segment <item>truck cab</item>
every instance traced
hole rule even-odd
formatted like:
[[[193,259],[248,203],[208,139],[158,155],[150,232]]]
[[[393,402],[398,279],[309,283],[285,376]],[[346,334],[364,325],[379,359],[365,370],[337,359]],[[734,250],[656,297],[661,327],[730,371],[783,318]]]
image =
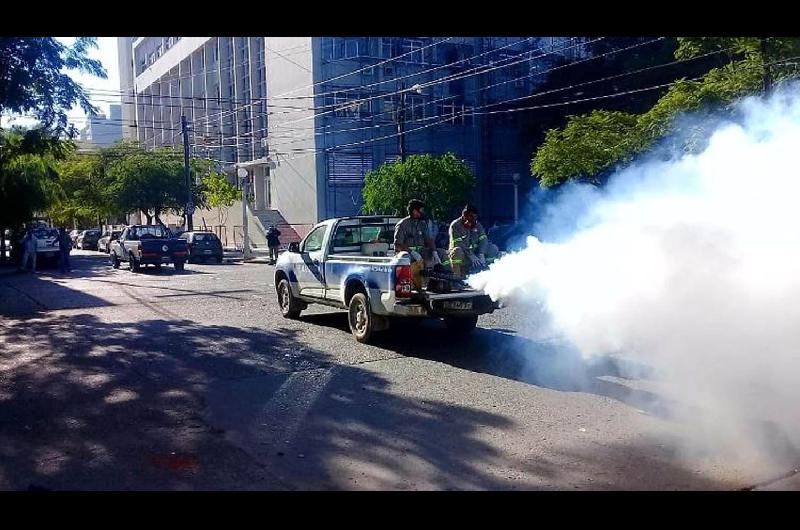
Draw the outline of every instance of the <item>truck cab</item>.
[[[118,239],[110,243],[110,260],[113,268],[119,268],[121,262],[129,262],[131,271],[138,272],[142,266],[152,265],[159,269],[164,264],[173,264],[176,270],[183,270],[187,255],[187,240],[173,238],[168,229],[160,225],[131,225],[124,229]]]

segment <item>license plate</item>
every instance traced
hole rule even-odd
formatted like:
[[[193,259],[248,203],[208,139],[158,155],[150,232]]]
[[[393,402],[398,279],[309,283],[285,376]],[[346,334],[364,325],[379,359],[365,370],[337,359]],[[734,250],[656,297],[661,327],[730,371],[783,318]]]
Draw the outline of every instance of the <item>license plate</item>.
[[[472,301],[443,301],[443,309],[460,310],[470,310],[474,307]]]
[[[166,257],[166,256],[161,258],[161,261],[165,263],[169,263],[170,261],[170,257]]]
[[[211,254],[212,252],[212,250],[204,250],[204,254]]]

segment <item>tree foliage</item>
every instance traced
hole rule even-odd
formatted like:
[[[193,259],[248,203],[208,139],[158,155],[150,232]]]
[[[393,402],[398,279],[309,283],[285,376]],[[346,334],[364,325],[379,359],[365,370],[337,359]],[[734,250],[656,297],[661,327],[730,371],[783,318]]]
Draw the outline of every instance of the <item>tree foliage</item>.
[[[168,210],[180,216],[184,214],[187,194],[184,172],[183,152],[172,147],[160,147],[153,150],[148,150],[133,142],[121,142],[100,151],[99,162],[107,190],[105,196],[111,210],[115,212],[124,212],[141,211],[149,222],[160,222],[160,215]],[[190,163],[190,171],[201,178],[215,170],[217,163],[206,159],[193,159]],[[196,207],[205,208],[207,203],[203,185],[196,182],[197,178],[191,178],[193,202]]]
[[[74,135],[75,129],[68,121],[67,112],[77,104],[87,113],[96,111],[83,87],[71,78],[65,71],[74,70],[106,79],[106,73],[100,62],[87,56],[88,50],[97,47],[96,37],[78,37],[70,47],[51,37],[0,37],[0,112],[19,114],[32,113],[45,129],[51,130],[57,136],[64,132]]]
[[[56,162],[65,158],[74,147],[72,143],[63,139],[65,132],[68,137],[74,136],[76,129],[69,124],[67,112],[77,104],[87,112],[95,111],[84,89],[67,74],[66,70],[76,70],[105,78],[106,74],[100,62],[87,56],[88,49],[96,46],[96,38],[78,37],[70,47],[51,37],[0,37],[0,114],[32,114],[40,124],[32,130],[13,129],[0,131],[0,227],[0,235],[8,227],[14,228],[31,219],[35,213],[46,210],[59,196]],[[0,238],[0,262],[5,261],[4,238]]]
[[[468,166],[451,152],[438,157],[427,154],[410,156],[403,162],[385,163],[376,170],[368,172],[365,176],[363,191],[363,209],[365,213],[376,214],[405,215],[408,200],[418,198],[426,202],[426,211],[432,218],[442,220],[455,215],[469,198],[475,185],[475,178]]]
[[[714,51],[722,63],[692,78],[681,78],[672,83],[654,104],[642,112],[612,112],[600,108],[587,114],[571,116],[563,128],[549,130],[531,161],[531,171],[543,187],[553,186],[571,180],[583,180],[597,184],[601,182],[602,176],[618,165],[630,162],[633,158],[673,132],[677,119],[687,112],[702,110],[709,112],[730,111],[732,103],[744,96],[756,93],[797,75],[797,66],[785,59],[798,55],[800,39],[792,38],[678,38],[674,55],[677,60],[700,58]],[[688,151],[698,148],[704,123],[695,122],[682,131],[675,147]]]
[[[241,192],[233,185],[228,180],[224,174],[214,171],[210,171],[202,180],[203,188],[202,193],[208,206],[217,209],[219,224],[225,224],[228,209],[241,197]]]

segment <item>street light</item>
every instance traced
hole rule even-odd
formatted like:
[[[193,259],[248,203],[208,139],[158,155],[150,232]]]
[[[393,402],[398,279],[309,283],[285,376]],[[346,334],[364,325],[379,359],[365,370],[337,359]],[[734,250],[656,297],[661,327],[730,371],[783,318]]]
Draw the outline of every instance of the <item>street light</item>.
[[[521,177],[520,173],[513,173],[512,177],[514,184],[514,219],[515,225],[518,221],[518,184]]]
[[[249,179],[248,178],[248,172],[245,168],[239,167],[237,170],[237,175],[239,178],[242,188],[242,212],[243,234],[243,258],[248,259],[251,257],[249,245],[249,239],[247,217],[247,196]]]
[[[422,87],[419,83],[414,85],[409,89],[405,89],[405,83],[403,82],[400,89],[400,108],[398,112],[398,126],[399,148],[399,152],[401,161],[405,161],[405,118],[406,96],[407,92],[413,92],[418,94],[422,94]]]

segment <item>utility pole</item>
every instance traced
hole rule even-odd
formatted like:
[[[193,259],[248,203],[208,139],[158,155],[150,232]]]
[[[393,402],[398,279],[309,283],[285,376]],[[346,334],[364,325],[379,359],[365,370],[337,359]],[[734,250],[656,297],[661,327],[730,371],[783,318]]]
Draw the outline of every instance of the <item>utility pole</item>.
[[[405,82],[402,82],[400,86],[400,102],[398,112],[398,122],[397,127],[398,131],[399,147],[400,160],[404,162],[406,158],[405,131],[406,109],[406,101],[407,91],[405,87]],[[418,94],[422,94],[422,87],[418,84],[416,84],[409,89]]]
[[[237,171],[237,175],[240,180],[242,188],[242,217],[243,239],[243,258],[248,259],[251,257],[248,228],[247,211],[247,199],[249,179],[247,170],[240,167]]]
[[[194,207],[192,195],[190,174],[189,155],[189,145],[187,121],[185,115],[181,115],[181,125],[183,137],[184,157],[184,173],[187,196],[187,200],[185,209],[186,225],[186,231],[193,231],[193,223],[192,218],[194,211]]]
[[[400,104],[398,112],[398,124],[399,146],[400,162],[405,162],[406,155],[405,144],[405,109],[406,99],[405,82],[401,83],[400,100]]]

